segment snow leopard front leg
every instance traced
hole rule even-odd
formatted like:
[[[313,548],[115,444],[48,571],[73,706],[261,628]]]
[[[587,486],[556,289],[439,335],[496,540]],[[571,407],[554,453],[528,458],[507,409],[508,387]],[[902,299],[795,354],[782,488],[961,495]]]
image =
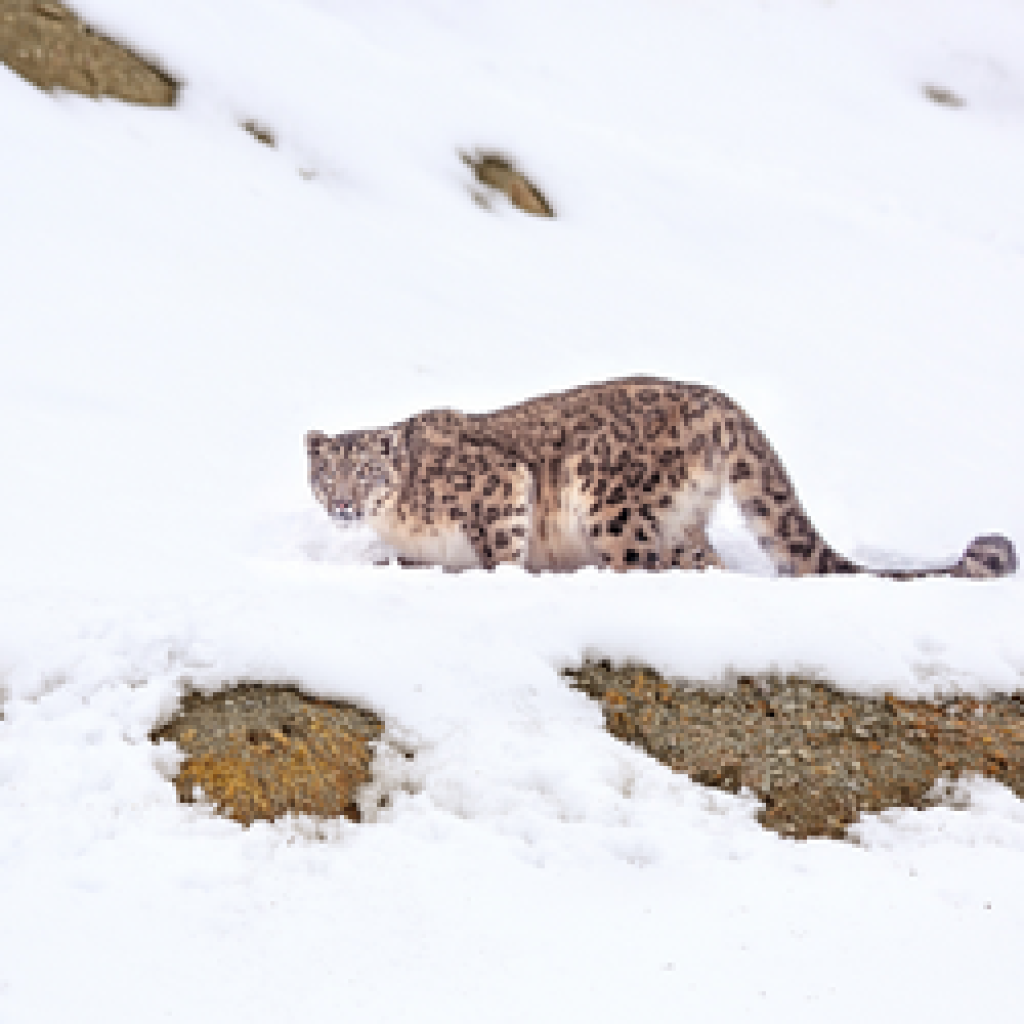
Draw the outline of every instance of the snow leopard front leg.
[[[453,410],[436,410],[415,416],[403,425],[396,453],[396,484],[388,501],[380,535],[407,564],[438,565],[453,572],[478,567],[490,569],[501,563],[525,563],[529,516],[529,472],[525,463],[505,447],[478,435],[467,416]]]
[[[471,466],[457,477],[461,485],[468,481],[470,489],[461,495],[457,508],[463,528],[482,568],[490,570],[500,564],[526,565],[530,525],[531,477],[529,467],[522,461],[489,446],[473,444],[468,457]]]

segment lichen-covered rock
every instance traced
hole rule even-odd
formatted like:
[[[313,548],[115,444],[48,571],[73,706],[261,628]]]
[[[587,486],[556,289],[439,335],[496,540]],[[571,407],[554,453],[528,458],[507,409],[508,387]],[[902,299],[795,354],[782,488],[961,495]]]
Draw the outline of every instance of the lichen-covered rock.
[[[256,820],[273,820],[291,812],[326,818],[343,816],[359,822],[358,790],[371,780],[372,744],[383,732],[382,722],[369,712],[344,703],[320,700],[304,695],[294,686],[245,681],[211,695],[190,692],[170,721],[153,732],[151,739],[174,741],[186,756],[174,781],[180,801],[188,803],[204,798],[227,816],[247,826]]]
[[[43,90],[62,89],[92,97],[108,96],[133,103],[157,106],[173,106],[177,92],[177,83],[161,70],[126,47],[94,31],[65,6],[52,0],[0,0],[0,61]]]
[[[899,806],[927,807],[939,779],[978,774],[997,779],[1024,799],[1024,695],[994,697],[983,701],[962,696],[938,702],[865,697],[843,692],[820,681],[789,677],[741,678],[733,689],[672,685],[647,666],[614,666],[603,660],[566,672],[575,687],[601,702],[607,728],[615,737],[635,743],[661,762],[703,784],[735,792],[745,787],[763,801],[762,824],[789,837],[827,836],[841,838],[860,815]]]

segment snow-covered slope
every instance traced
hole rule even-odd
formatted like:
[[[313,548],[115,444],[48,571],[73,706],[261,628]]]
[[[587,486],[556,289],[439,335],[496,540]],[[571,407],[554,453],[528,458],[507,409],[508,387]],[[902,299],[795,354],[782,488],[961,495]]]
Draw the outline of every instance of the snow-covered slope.
[[[372,567],[373,541],[326,523],[306,488],[302,433],[381,425],[428,407],[490,408],[590,380],[637,372],[715,384],[742,402],[775,442],[821,532],[846,553],[882,564],[943,560],[980,532],[999,530],[1024,543],[1020,326],[1024,312],[1024,13],[1015,0],[682,3],[290,0],[83,0],[80,13],[156,58],[186,85],[178,108],[161,112],[40,94],[1,67],[0,392],[0,1021],[243,1019],[364,1012],[380,1020],[616,1019],[639,1012],[803,1020],[1013,1013],[1023,918],[1024,810],[1005,789],[975,784],[970,809],[895,813],[862,826],[862,845],[784,842],[758,828],[751,800],[709,793],[605,735],[597,708],[561,684],[556,670],[589,652],[646,659],[668,673],[721,680],[734,670],[803,669],[864,690],[1016,689],[1024,673],[1024,583],[766,580],[726,510],[717,526],[743,574],[527,577],[516,571],[455,576]],[[243,673],[283,678],[370,704],[421,756],[386,772],[400,792],[381,821],[363,827],[284,824],[247,830],[174,803],[171,756],[144,739],[190,677],[212,686]],[[559,212],[554,222],[473,204],[459,150],[504,149],[536,179]],[[237,127],[249,117],[275,130],[280,145],[268,150]],[[930,103],[924,85],[944,86],[965,100],[960,109]]]

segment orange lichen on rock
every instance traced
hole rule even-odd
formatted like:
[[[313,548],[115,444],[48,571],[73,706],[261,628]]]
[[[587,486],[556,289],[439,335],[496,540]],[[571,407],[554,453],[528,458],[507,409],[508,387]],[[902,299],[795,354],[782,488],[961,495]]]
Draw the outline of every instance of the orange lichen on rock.
[[[651,669],[628,665],[616,668],[606,661],[589,663],[565,673],[578,688],[601,702],[608,730],[618,738],[636,744],[663,763],[703,784],[734,791],[746,789],[764,802],[760,819],[765,826],[795,839],[816,835],[840,838],[861,815],[899,806],[924,807],[934,800],[935,785],[945,779],[978,774],[998,780],[1024,799],[1024,694],[992,696],[984,701],[964,695],[937,701],[905,700],[889,694],[881,699],[845,693],[818,680],[742,677],[735,687],[672,686]]]
[[[273,820],[289,813],[329,818],[342,816],[359,821],[358,790],[371,780],[372,743],[383,731],[382,723],[369,712],[345,704],[310,699],[291,686],[245,683],[208,696],[189,693],[180,712],[152,738],[176,741],[187,756],[174,782],[181,801],[189,803],[201,798],[213,804],[223,814],[247,826],[257,820]]]

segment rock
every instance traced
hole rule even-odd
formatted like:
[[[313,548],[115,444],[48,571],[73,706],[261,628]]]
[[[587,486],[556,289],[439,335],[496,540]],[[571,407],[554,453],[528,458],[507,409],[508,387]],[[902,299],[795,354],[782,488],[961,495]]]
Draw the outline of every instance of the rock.
[[[507,156],[493,152],[477,152],[474,156],[461,152],[460,157],[472,170],[478,183],[488,189],[502,193],[514,205],[532,215],[551,218],[555,216],[552,206],[541,192]],[[486,193],[476,192],[473,197],[484,207],[489,207],[489,199]]]
[[[994,697],[984,702],[962,696],[941,702],[874,699],[847,694],[824,683],[796,678],[741,678],[733,689],[670,686],[651,668],[592,661],[565,673],[572,685],[602,703],[607,730],[624,741],[633,742],[660,761],[703,784],[735,792],[743,783],[764,801],[760,819],[765,826],[790,837],[827,836],[841,839],[858,816],[896,806],[922,807],[934,801],[936,780],[975,773],[998,779],[1024,799],[1024,696]]]
[[[210,801],[221,813],[247,826],[256,820],[273,820],[290,812],[328,818],[343,816],[359,822],[358,792],[371,779],[372,744],[384,731],[381,721],[371,713],[348,704],[311,698],[292,686],[244,681],[213,694],[188,693],[172,719],[151,734],[152,741],[168,740],[176,743],[186,756],[174,781],[180,801],[189,803],[201,798]]]
[[[955,108],[959,108],[965,106],[965,101],[959,96],[945,87],[932,84],[927,84],[922,87],[923,94],[929,99],[937,104]]]
[[[0,0],[0,61],[43,90],[62,89],[95,98],[106,96],[144,105],[171,106],[175,101],[179,85],[162,70],[124,46],[94,31],[65,6],[50,0]]]
[[[276,137],[272,130],[254,120],[250,119],[241,123],[241,127],[256,139],[260,143],[271,148],[276,147]]]

